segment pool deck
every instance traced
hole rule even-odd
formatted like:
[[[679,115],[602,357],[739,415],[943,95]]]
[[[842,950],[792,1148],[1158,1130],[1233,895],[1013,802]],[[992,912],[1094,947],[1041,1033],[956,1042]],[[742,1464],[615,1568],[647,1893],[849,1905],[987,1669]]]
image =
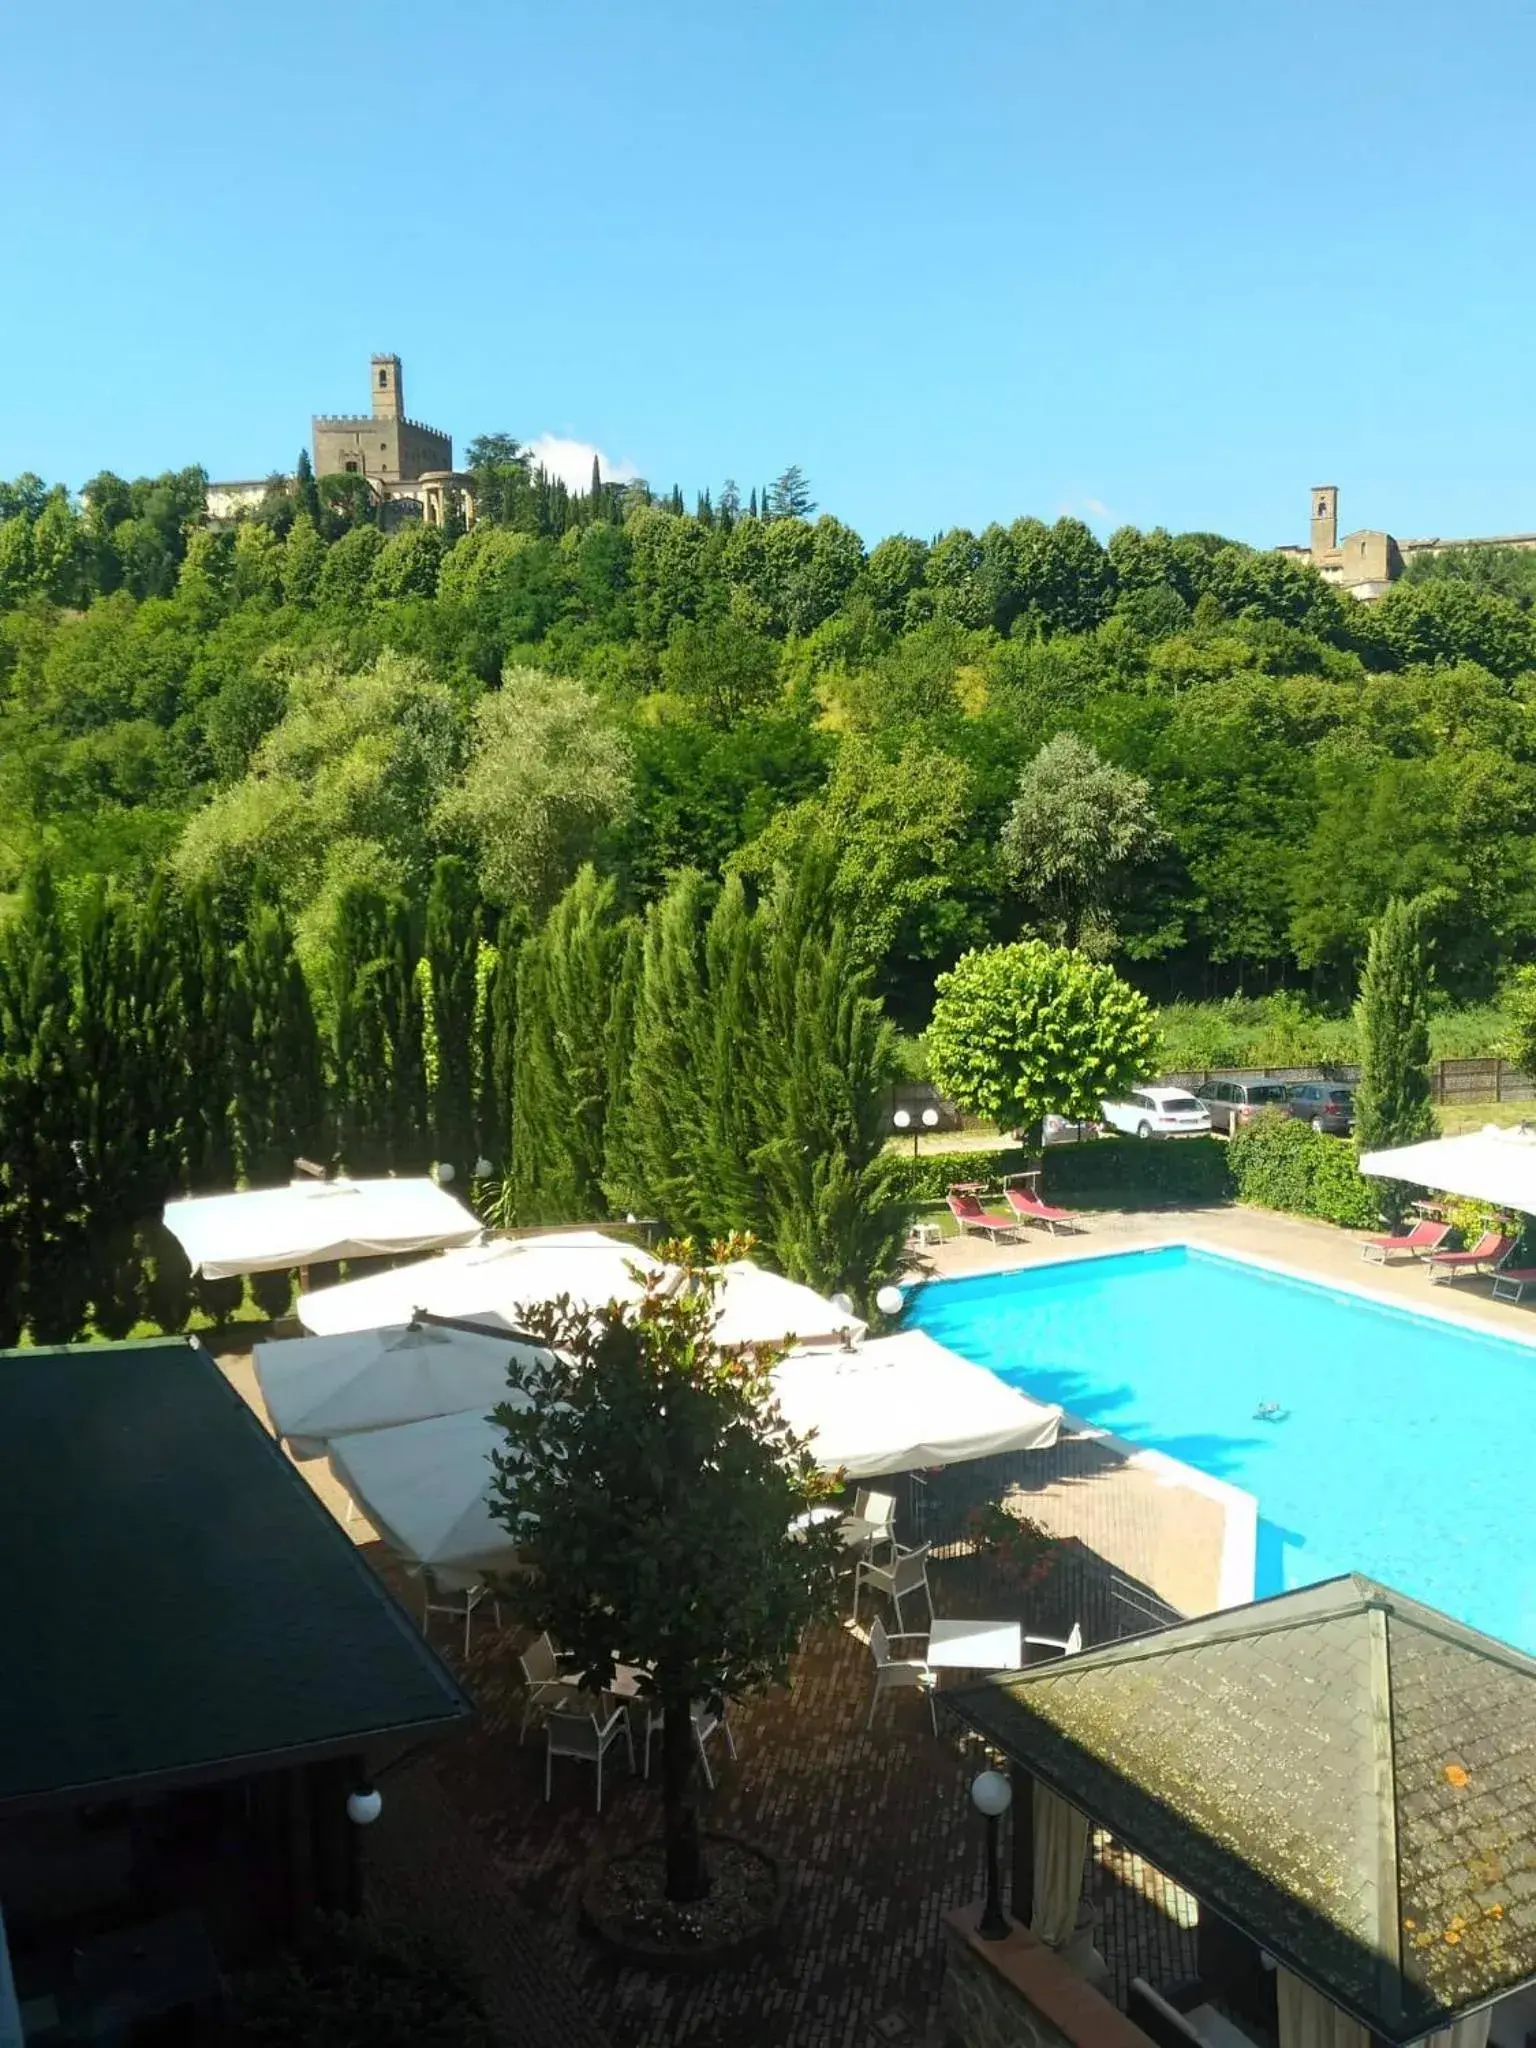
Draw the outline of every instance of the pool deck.
[[[1069,1417],[1069,1429],[1053,1453],[1038,1454],[1039,1484],[1020,1505],[1056,1535],[1076,1539],[1113,1567],[1189,1615],[1246,1602],[1254,1597],[1257,1508],[1253,1495]],[[1011,1271],[1184,1243],[1242,1259],[1478,1332],[1532,1345],[1536,1372],[1536,1315],[1521,1306],[1493,1300],[1487,1278],[1433,1284],[1417,1259],[1384,1266],[1361,1256],[1365,1235],[1281,1214],[1249,1208],[1217,1207],[1149,1212],[1086,1212],[1078,1234],[1058,1236],[1031,1227],[1017,1244],[996,1244],[977,1236],[957,1236],[929,1249],[906,1278],[944,1279]]]
[[[1468,1328],[1536,1346],[1536,1307],[1493,1300],[1487,1277],[1432,1283],[1417,1258],[1385,1266],[1363,1258],[1361,1248],[1367,1234],[1255,1208],[1212,1207],[1144,1212],[1085,1211],[1080,1233],[1055,1237],[1037,1227],[1027,1228],[1021,1243],[996,1245],[976,1236],[953,1237],[925,1252],[922,1270],[932,1277],[949,1278],[995,1271],[1021,1270],[1071,1259],[1183,1243],[1277,1266],[1303,1279],[1360,1292],[1388,1305],[1446,1319]]]

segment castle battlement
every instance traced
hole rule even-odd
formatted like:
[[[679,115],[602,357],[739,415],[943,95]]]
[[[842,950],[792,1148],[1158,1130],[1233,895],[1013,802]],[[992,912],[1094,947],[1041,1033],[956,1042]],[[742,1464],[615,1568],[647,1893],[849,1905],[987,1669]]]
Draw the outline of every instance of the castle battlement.
[[[377,417],[370,415],[344,415],[314,414],[311,425],[374,429],[378,423]],[[421,433],[435,436],[447,440],[452,438],[446,432],[427,423],[400,416],[399,424]]]

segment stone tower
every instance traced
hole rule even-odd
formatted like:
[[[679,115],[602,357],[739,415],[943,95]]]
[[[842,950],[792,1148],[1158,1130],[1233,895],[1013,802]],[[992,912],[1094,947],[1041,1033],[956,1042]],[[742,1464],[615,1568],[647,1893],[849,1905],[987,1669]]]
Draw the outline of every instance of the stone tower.
[[[1337,549],[1337,524],[1338,490],[1335,485],[1314,486],[1311,495],[1310,548],[1312,558],[1316,561]]]
[[[404,417],[402,368],[398,354],[375,354],[371,360],[372,416],[376,419],[400,420]]]
[[[453,471],[451,436],[407,418],[403,406],[403,378],[400,358],[393,354],[374,354],[370,366],[370,415],[316,416],[312,424],[314,469],[318,478],[338,473],[357,473],[368,478],[377,491],[389,496],[396,486],[412,485],[424,474]]]

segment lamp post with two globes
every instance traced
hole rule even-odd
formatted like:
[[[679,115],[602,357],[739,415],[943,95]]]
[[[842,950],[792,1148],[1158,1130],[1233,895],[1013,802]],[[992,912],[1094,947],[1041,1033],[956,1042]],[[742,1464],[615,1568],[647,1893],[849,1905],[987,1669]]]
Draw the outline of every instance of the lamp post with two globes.
[[[922,1129],[929,1131],[936,1129],[940,1121],[939,1112],[930,1105],[922,1110],[920,1118],[915,1121],[911,1112],[903,1107],[894,1111],[892,1121],[897,1130],[904,1133],[911,1130],[914,1162],[918,1158],[919,1122]]]

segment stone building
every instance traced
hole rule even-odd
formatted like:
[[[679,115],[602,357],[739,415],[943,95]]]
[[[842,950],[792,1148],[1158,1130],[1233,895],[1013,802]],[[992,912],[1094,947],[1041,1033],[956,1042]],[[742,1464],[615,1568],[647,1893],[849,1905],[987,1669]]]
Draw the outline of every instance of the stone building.
[[[473,521],[472,479],[453,468],[453,444],[450,435],[406,417],[404,409],[402,365],[397,354],[375,354],[370,365],[371,412],[367,415],[317,415],[312,422],[312,458],[317,479],[344,472],[365,477],[390,522],[418,518],[429,524],[443,524],[456,507],[467,524]]]
[[[472,476],[454,469],[452,436],[405,416],[402,365],[397,354],[377,354],[370,360],[370,411],[367,415],[317,415],[312,418],[312,459],[316,478],[351,473],[364,477],[379,509],[380,524],[388,528],[415,521],[442,526],[456,515],[467,527],[475,518]],[[229,523],[260,506],[271,478],[209,482],[206,491],[206,515],[215,522]]]
[[[1338,487],[1324,484],[1312,489],[1310,501],[1310,538],[1308,546],[1284,545],[1275,551],[1315,567],[1324,579],[1364,601],[1382,597],[1413,558],[1458,548],[1487,547],[1536,548],[1536,534],[1527,533],[1454,540],[1437,536],[1400,540],[1385,531],[1362,529],[1338,538]]]

